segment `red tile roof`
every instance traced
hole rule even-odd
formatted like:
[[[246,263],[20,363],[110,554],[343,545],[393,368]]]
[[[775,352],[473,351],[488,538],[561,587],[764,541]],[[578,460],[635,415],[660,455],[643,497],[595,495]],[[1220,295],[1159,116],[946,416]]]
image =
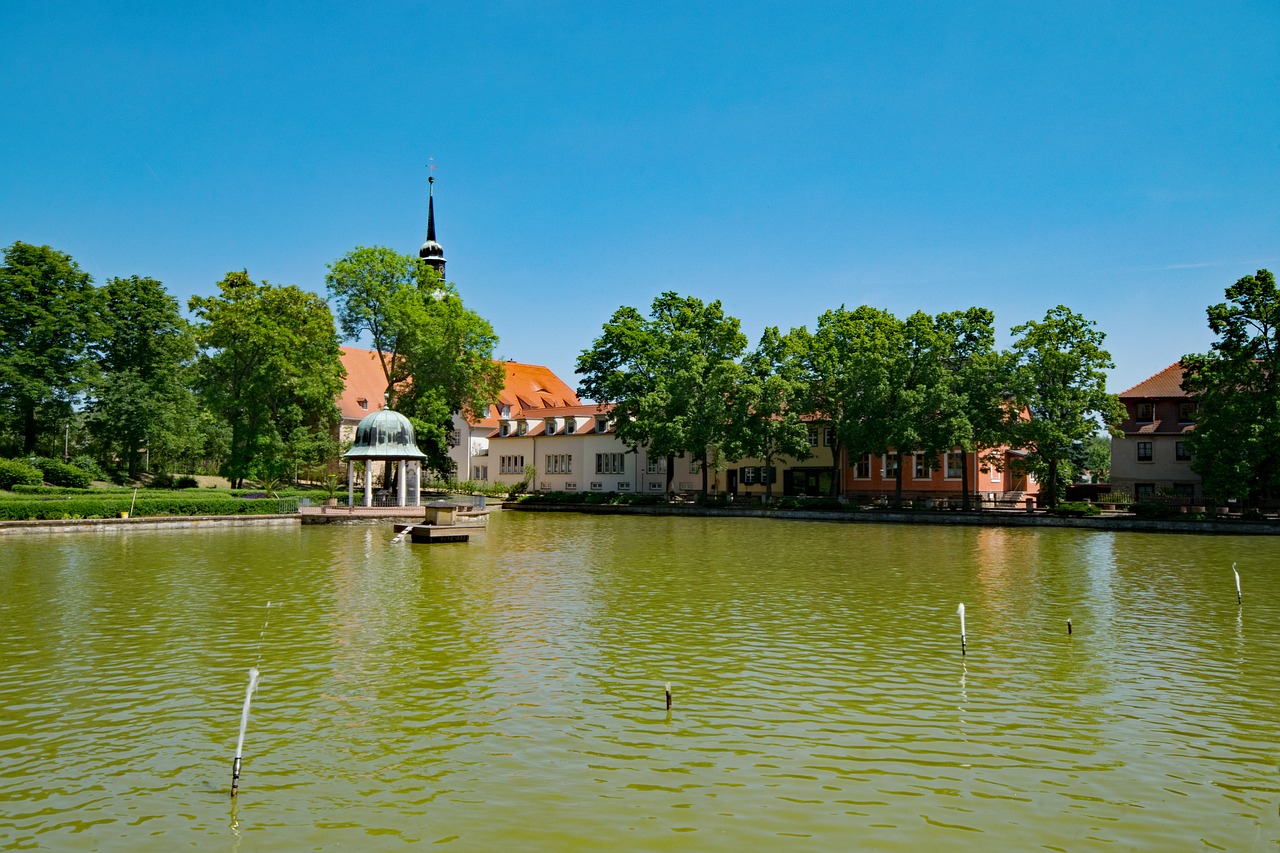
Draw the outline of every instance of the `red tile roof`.
[[[372,351],[343,346],[341,350],[341,360],[346,372],[346,384],[337,402],[343,419],[358,420],[382,408],[387,385],[381,365],[376,353]],[[360,400],[365,400],[365,408],[359,405]]]
[[[1184,373],[1180,361],[1175,363],[1118,395],[1122,399],[1184,398],[1188,396],[1181,386]]]
[[[504,387],[498,398],[498,404],[489,407],[483,418],[471,423],[496,428],[498,424],[498,405],[510,406],[512,417],[521,416],[529,409],[557,408],[556,414],[565,414],[564,407],[582,407],[581,402],[572,389],[547,367],[510,361],[501,362],[505,372]],[[379,359],[375,351],[343,346],[341,358],[347,375],[345,388],[339,398],[338,404],[343,418],[358,420],[382,407],[387,386]],[[359,400],[366,400],[367,409],[360,407]]]

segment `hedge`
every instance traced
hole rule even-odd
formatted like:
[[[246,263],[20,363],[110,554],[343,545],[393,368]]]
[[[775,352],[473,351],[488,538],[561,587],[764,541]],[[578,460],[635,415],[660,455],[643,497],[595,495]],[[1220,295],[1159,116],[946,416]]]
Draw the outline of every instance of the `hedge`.
[[[0,459],[0,489],[11,489],[16,485],[40,486],[43,482],[43,477],[40,470],[18,460]]]
[[[91,477],[86,471],[76,466],[55,459],[43,458],[38,458],[33,461],[34,465],[42,471],[44,481],[54,486],[77,488],[87,488],[91,483]]]
[[[245,499],[198,494],[160,495],[140,493],[135,503],[130,495],[112,495],[107,497],[70,496],[58,499],[17,499],[0,501],[0,520],[45,520],[91,518],[116,518],[132,509],[132,517],[222,515],[254,515],[296,511],[296,501],[287,499],[283,502],[274,498],[260,499]]]

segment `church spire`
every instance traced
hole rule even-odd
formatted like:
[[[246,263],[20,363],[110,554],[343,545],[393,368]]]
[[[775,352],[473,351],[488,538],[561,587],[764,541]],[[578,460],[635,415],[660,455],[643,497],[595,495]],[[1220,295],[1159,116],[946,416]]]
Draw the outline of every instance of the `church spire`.
[[[434,216],[433,188],[434,176],[429,176],[429,199],[428,222],[426,239],[419,252],[420,258],[437,271],[443,280],[446,261],[442,247],[436,240]]]

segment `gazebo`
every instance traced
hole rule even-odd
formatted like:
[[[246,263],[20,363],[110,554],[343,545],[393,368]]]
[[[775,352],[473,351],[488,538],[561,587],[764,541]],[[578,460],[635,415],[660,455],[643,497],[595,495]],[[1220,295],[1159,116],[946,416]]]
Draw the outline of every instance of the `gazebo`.
[[[365,417],[357,425],[354,445],[342,456],[347,459],[348,493],[348,505],[353,507],[354,489],[354,462],[362,459],[366,464],[363,507],[371,507],[373,500],[372,479],[368,464],[373,461],[382,461],[389,465],[393,462],[398,462],[397,481],[397,506],[418,506],[420,502],[421,476],[421,462],[427,458],[417,447],[414,428],[408,419],[397,412],[384,408]],[[412,504],[407,502],[407,469],[409,460],[418,463],[414,484]]]

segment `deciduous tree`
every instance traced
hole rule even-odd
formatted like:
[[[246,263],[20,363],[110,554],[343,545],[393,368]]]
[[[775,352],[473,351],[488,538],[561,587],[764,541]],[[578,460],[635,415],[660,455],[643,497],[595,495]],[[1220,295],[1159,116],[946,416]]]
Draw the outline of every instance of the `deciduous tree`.
[[[97,346],[100,370],[87,403],[88,425],[96,440],[101,461],[112,466],[117,459],[124,461],[130,479],[138,475],[140,449],[147,446],[153,458],[178,455],[171,451],[186,446],[188,439],[183,435],[191,425],[192,409],[188,384],[189,368],[196,351],[190,328],[181,315],[178,302],[153,278],[111,278],[101,290],[103,334]]]
[[[801,417],[801,404],[804,387],[800,365],[786,340],[776,327],[767,327],[756,347],[742,359],[740,379],[730,392],[730,407],[724,456],[732,461],[748,456],[762,460],[766,468],[772,470],[775,459],[785,455],[797,460],[807,459],[811,454],[808,438],[808,426]],[[766,479],[766,501],[773,495],[773,478]]]
[[[325,281],[337,307],[343,335],[350,341],[368,335],[377,354],[386,380],[389,405],[413,420],[420,448],[428,457],[428,466],[448,475],[452,464],[448,456],[453,416],[462,411],[481,412],[501,391],[504,371],[493,359],[498,340],[489,322],[465,306],[454,284],[442,281],[436,271],[416,256],[401,255],[385,247],[358,247],[333,263]]]
[[[69,255],[48,247],[16,242],[4,249],[4,262],[0,269],[0,418],[5,418],[17,445],[9,448],[29,455],[37,451],[42,430],[51,438],[55,430],[60,440],[47,442],[46,450],[61,455],[61,430],[56,428],[70,417],[73,402],[95,374],[90,348],[98,333],[98,296],[90,276],[82,271]]]
[[[618,438],[633,447],[645,446],[651,454],[668,457],[668,493],[674,473],[674,457],[683,453],[702,460],[703,494],[708,490],[708,453],[724,444],[730,393],[741,373],[737,361],[748,343],[736,318],[726,316],[719,301],[704,304],[701,300],[667,291],[653,301],[648,319],[635,308],[621,307],[604,326],[601,335],[577,359],[577,373],[583,378],[577,393],[597,402],[613,404]]]
[[[299,428],[316,437],[330,434],[339,419],[335,401],[344,384],[337,333],[328,306],[321,298],[295,287],[253,282],[246,272],[230,273],[219,284],[219,296],[191,298],[190,308],[197,318],[196,337],[201,348],[199,385],[208,407],[230,425],[231,441],[222,472],[238,486],[245,477],[280,478],[289,473],[295,460],[287,449]]]
[[[1061,305],[1047,312],[1043,322],[1030,321],[1011,330],[1018,337],[1012,348],[1015,370],[1012,384],[1014,404],[1029,411],[1030,418],[1016,422],[1017,443],[1029,451],[1028,463],[1031,471],[1041,478],[1048,505],[1057,505],[1064,484],[1072,478],[1061,476],[1075,449],[1097,432],[1099,425],[1114,431],[1124,415],[1119,399],[1106,391],[1106,370],[1115,366],[1103,346],[1105,335],[1094,328],[1095,324]]]
[[[1192,468],[1201,475],[1205,491],[1218,499],[1268,499],[1280,495],[1280,294],[1273,274],[1266,269],[1240,279],[1226,290],[1227,301],[1207,308],[1209,328],[1218,337],[1209,353],[1183,355],[1184,388],[1199,405],[1194,431],[1187,438],[1193,455]]]

